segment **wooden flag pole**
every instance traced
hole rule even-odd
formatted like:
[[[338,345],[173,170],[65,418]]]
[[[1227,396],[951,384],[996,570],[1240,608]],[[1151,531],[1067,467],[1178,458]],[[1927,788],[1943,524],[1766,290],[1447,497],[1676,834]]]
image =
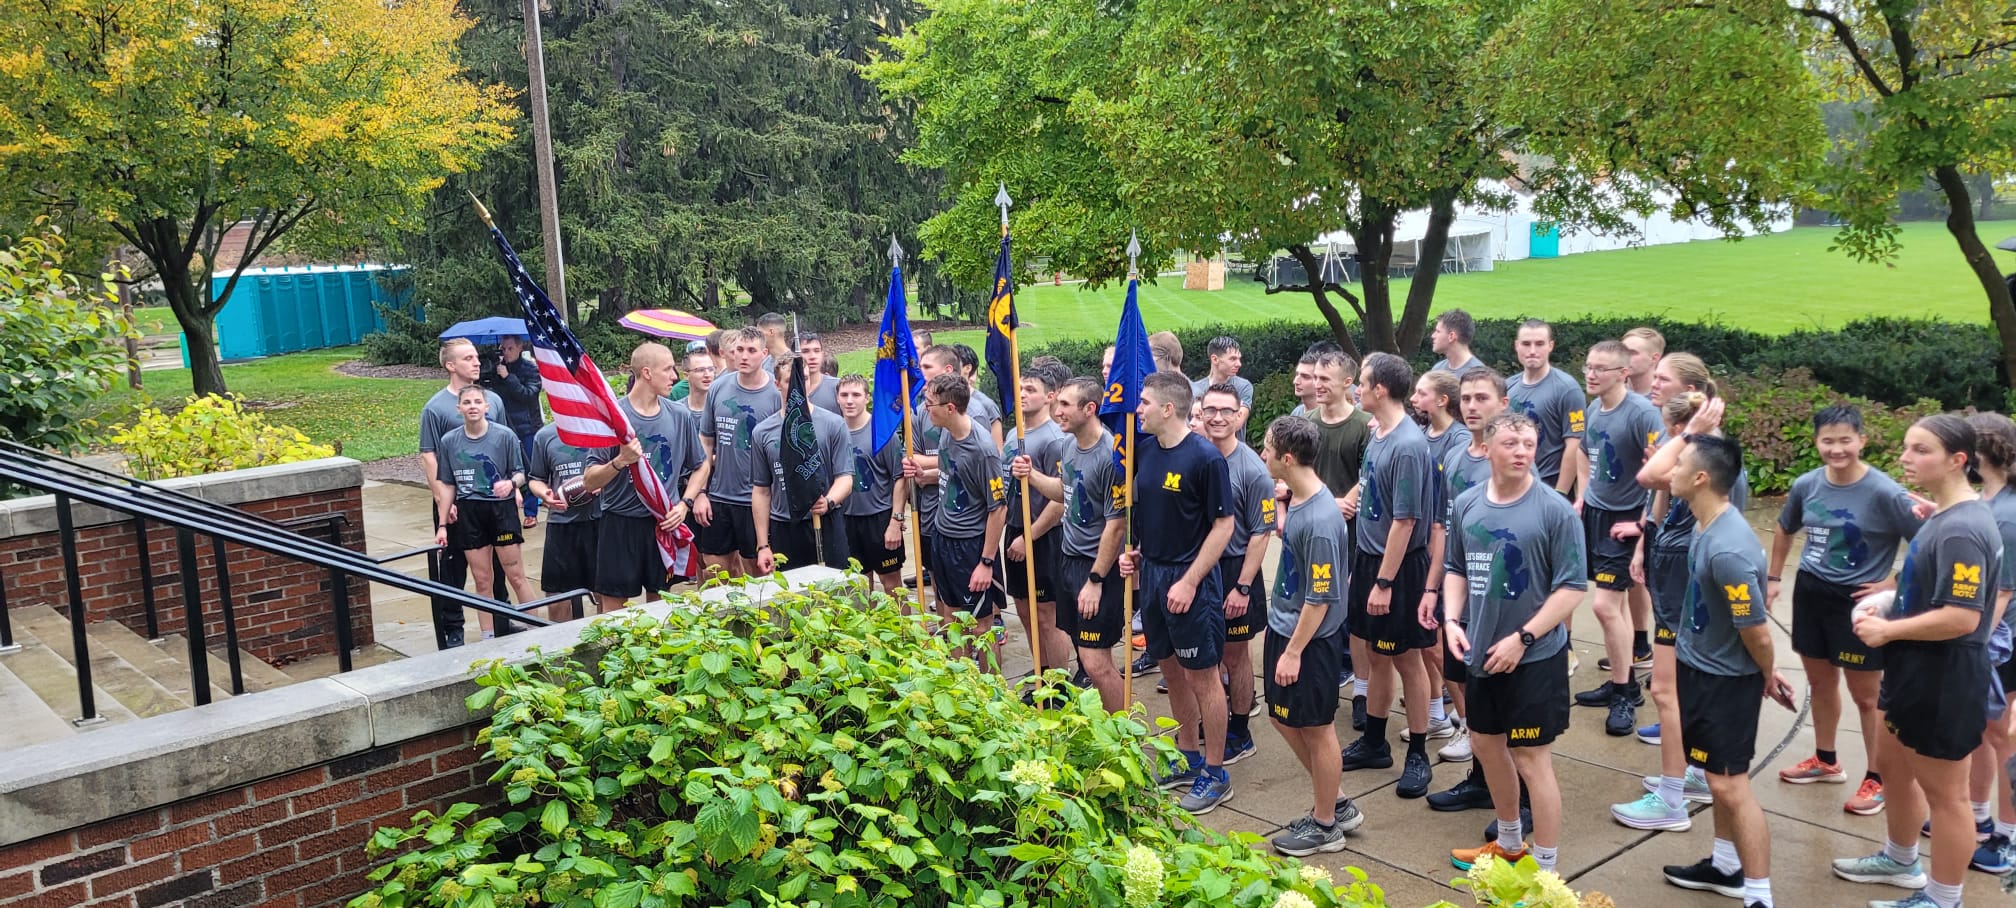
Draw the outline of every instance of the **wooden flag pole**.
[[[916,584],[916,606],[920,614],[926,613],[924,552],[921,541],[921,510],[918,505],[918,490],[913,479],[911,493],[907,497],[909,533],[911,543],[917,557]],[[901,379],[902,404],[904,415],[902,430],[906,461],[915,455],[913,432],[914,414],[910,406],[912,391],[908,369],[898,369]]]
[[[1133,518],[1137,414],[1125,414],[1125,447],[1123,487],[1126,491],[1125,518],[1121,557],[1125,558],[1129,548],[1133,543]],[[1123,704],[1130,706],[1135,702],[1132,692],[1133,667],[1132,645],[1135,578],[1123,578]],[[1131,235],[1127,251],[1130,258],[1129,285],[1138,279],[1138,257],[1140,250],[1138,235]]]
[[[1031,536],[1030,486],[1026,476],[1019,480],[1019,500],[1025,550],[1024,560],[1026,599],[1030,613],[1024,616],[1028,627],[1032,657],[1032,672],[1040,688],[1043,671],[1041,648],[1042,629],[1040,611],[1036,603],[1035,541]],[[1008,401],[1014,411],[1018,455],[1027,456],[1024,412],[1019,400],[1022,391],[1020,382],[1019,343],[1013,328],[1003,325],[1009,344],[1011,383],[1016,395]],[[1006,239],[1009,230],[1008,209],[1011,203],[1003,183],[995,200],[1000,211],[1002,236]],[[1005,289],[1009,292],[1012,307],[1012,277],[1010,287]],[[1042,708],[1041,698],[1037,698],[1037,708]]]

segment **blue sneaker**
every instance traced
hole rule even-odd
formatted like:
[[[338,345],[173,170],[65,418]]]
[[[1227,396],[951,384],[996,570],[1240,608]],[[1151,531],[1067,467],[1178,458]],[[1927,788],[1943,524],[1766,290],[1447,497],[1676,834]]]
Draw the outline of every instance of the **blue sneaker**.
[[[1636,737],[1642,742],[1649,745],[1659,745],[1662,741],[1660,724],[1656,723],[1651,725],[1641,727],[1636,730]]]
[[[1176,790],[1191,786],[1198,778],[1205,765],[1201,753],[1193,756],[1185,754],[1191,760],[1186,767],[1165,775],[1159,772],[1155,777],[1156,785],[1165,790]]]
[[[2012,869],[2010,842],[2009,838],[1999,834],[1992,835],[1977,848],[1970,863],[1972,869],[1983,872],[1998,875],[2009,873]]]
[[[1255,743],[1250,737],[1242,736],[1228,735],[1223,760],[1224,765],[1232,765],[1256,753],[1257,749]]]
[[[1872,900],[1867,904],[1872,908],[1938,908],[1937,904],[1921,889],[1904,898],[1893,900]]]
[[[1234,791],[1229,775],[1222,767],[1207,767],[1199,772],[1188,794],[1180,800],[1179,806],[1194,815],[1202,815],[1233,798]]]
[[[1978,821],[1975,826],[1975,841],[1979,843],[1987,841],[1994,831],[1992,819]],[[1921,826],[1921,836],[1928,838],[1932,835],[1930,819]]]

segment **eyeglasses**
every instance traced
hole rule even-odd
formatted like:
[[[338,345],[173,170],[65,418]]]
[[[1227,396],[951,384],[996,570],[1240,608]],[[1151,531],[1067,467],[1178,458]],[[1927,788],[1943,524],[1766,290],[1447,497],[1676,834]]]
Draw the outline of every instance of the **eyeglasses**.
[[[717,371],[716,367],[710,366],[694,367],[686,369],[688,374],[715,374]]]
[[[1585,365],[1583,370],[1585,374],[1600,374],[1605,372],[1618,371],[1623,371],[1629,367],[1623,366],[1601,366]]]
[[[1236,416],[1238,412],[1238,408],[1214,408],[1206,407],[1200,409],[1199,414],[1205,418],[1215,418]]]

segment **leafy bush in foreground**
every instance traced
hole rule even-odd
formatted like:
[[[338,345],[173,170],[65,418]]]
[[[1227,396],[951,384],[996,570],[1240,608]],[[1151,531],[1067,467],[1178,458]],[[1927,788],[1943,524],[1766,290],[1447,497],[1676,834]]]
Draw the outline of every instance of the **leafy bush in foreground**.
[[[1898,456],[1906,429],[1921,417],[1942,411],[1939,401],[1921,398],[1914,406],[1896,408],[1840,393],[1820,383],[1805,369],[1782,371],[1763,370],[1753,375],[1719,375],[1717,379],[1730,403],[1724,419],[1728,433],[1742,445],[1752,494],[1770,495],[1785,494],[1796,477],[1822,465],[1814,443],[1812,416],[1822,408],[1839,404],[1851,404],[1861,408],[1867,441],[1862,458],[1877,468],[1899,476]]]
[[[952,656],[949,642],[855,580],[843,586],[792,591],[763,602],[686,603],[663,620],[630,611],[586,629],[579,656],[555,656],[525,667],[488,664],[470,706],[495,708],[481,736],[509,806],[495,817],[467,804],[373,836],[372,852],[406,851],[372,875],[382,885],[350,903],[358,908],[465,905],[656,906],[1158,906],[1383,906],[1382,892],[1357,873],[1335,888],[1326,872],[1257,852],[1254,836],[1228,836],[1200,827],[1151,783],[1150,747],[1165,760],[1174,754],[1134,716],[1105,714],[1091,691],[1047,712],[1024,706],[1006,681]]]
[[[109,440],[127,454],[129,470],[138,478],[155,480],[323,458],[335,455],[333,446],[317,444],[292,426],[270,424],[260,412],[246,410],[239,395],[191,397],[172,415],[151,407],[142,409],[131,424],[119,427]]]

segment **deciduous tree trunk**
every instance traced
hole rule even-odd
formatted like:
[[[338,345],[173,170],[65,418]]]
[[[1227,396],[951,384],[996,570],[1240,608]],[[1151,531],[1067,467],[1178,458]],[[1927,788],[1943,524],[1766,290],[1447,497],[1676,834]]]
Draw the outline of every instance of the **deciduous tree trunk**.
[[[1288,247],[1288,252],[1304,268],[1310,282],[1310,293],[1319,311],[1324,317],[1337,343],[1355,359],[1360,358],[1360,352],[1340,312],[1330,300],[1320,280],[1321,263],[1307,244],[1296,244]],[[1357,309],[1357,303],[1346,291],[1342,296]]]
[[[1432,198],[1426,232],[1420,242],[1417,267],[1409,289],[1402,317],[1397,331],[1395,352],[1405,356],[1421,348],[1434,295],[1440,275],[1440,266],[1446,255],[1450,231],[1456,216],[1455,204],[1456,192],[1452,189],[1435,193]]]
[[[2002,352],[2004,383],[2016,374],[2016,301],[2012,301],[2011,288],[1977,231],[1973,202],[1964,178],[1955,166],[1935,168],[1934,175],[1949,204],[1949,213],[1946,223],[1968,265],[1984,289]]]

